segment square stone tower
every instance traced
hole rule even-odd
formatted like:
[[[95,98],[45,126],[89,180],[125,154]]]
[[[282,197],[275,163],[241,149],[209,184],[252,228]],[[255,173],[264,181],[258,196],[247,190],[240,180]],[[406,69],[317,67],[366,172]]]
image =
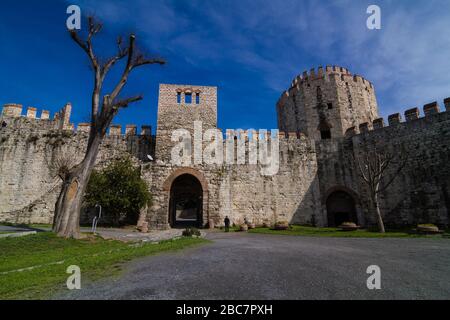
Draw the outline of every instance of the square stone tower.
[[[193,140],[194,137],[194,121],[202,121],[202,131],[213,128],[217,128],[217,87],[205,86],[182,85],[166,84],[160,84],[158,106],[158,113],[156,137],[156,160],[170,161],[172,147],[175,143],[171,141],[173,131],[179,129],[187,129],[190,133]]]

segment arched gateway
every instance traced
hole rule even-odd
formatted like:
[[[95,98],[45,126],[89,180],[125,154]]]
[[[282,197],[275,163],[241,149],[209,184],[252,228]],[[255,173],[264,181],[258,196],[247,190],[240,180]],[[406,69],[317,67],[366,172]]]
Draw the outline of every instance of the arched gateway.
[[[197,170],[190,168],[181,168],[172,173],[167,179],[164,185],[164,189],[167,193],[168,197],[168,221],[171,227],[185,227],[189,226],[202,227],[208,220],[207,210],[208,202],[208,188],[207,183],[202,174]]]
[[[193,176],[188,174],[184,174],[176,178],[173,182],[171,188],[169,204],[169,222],[172,227],[179,227],[192,226],[201,227],[203,224],[203,189],[198,179]]]
[[[341,190],[337,190],[329,194],[326,201],[328,224],[329,227],[336,227],[340,225],[344,222],[353,222],[358,224],[357,213],[355,201],[352,195],[345,191]]]

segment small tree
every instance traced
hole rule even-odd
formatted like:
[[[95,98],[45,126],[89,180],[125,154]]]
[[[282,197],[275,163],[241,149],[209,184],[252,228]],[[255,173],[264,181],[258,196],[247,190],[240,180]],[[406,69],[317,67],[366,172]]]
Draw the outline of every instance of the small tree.
[[[405,152],[401,150],[396,150],[396,153],[388,151],[386,148],[382,150],[376,147],[370,149],[353,156],[353,160],[356,165],[360,179],[368,187],[370,204],[376,217],[380,233],[385,233],[385,228],[379,204],[378,194],[386,190],[391,184],[392,184],[406,164],[407,156]],[[389,169],[393,172],[389,179],[386,179],[386,173]]]
[[[85,195],[85,201],[88,206],[93,207],[98,204],[101,205],[105,216],[110,216],[115,226],[119,225],[122,217],[125,216],[127,223],[136,223],[140,210],[151,202],[151,196],[148,190],[147,184],[140,176],[139,169],[134,168],[129,158],[112,163],[104,169],[100,171],[94,170],[91,175]]]

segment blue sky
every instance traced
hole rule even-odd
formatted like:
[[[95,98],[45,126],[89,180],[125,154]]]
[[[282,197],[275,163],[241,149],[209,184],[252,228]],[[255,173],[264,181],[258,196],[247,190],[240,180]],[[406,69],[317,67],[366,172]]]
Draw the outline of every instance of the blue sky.
[[[152,55],[162,56],[168,60],[167,66],[146,66],[131,75],[125,94],[143,93],[145,100],[120,112],[115,122],[124,125],[128,123],[156,125],[158,83],[174,83],[219,86],[219,128],[276,128],[275,104],[283,90],[288,88],[292,79],[304,70],[327,64],[344,66],[374,83],[382,117],[436,100],[442,105],[443,98],[450,96],[450,0],[393,0],[389,1],[339,0],[332,1],[304,0],[210,0],[146,1],[142,0],[114,1],[22,1],[2,0],[0,15],[1,48],[0,53],[0,104],[14,102],[56,112],[69,100],[74,105],[72,121],[76,123],[88,120],[92,77],[85,54],[71,41],[65,28],[67,5],[78,4],[84,14],[94,14],[104,22],[104,30],[96,41],[97,51],[106,57],[114,52],[115,35],[136,32],[138,44]],[[380,5],[382,12],[382,29],[374,31],[366,29],[367,7],[371,4]],[[111,74],[110,84],[119,76],[116,72]]]

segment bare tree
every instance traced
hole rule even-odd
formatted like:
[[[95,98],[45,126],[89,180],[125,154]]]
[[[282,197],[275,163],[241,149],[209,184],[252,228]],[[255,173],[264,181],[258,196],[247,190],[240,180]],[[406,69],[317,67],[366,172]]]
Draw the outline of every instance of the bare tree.
[[[131,72],[141,66],[153,64],[165,64],[164,60],[159,58],[151,59],[147,58],[136,49],[135,42],[135,34],[130,34],[127,46],[124,46],[121,36],[117,40],[117,54],[109,59],[100,60],[94,51],[92,40],[102,29],[102,24],[97,22],[93,17],[88,17],[87,37],[83,39],[76,30],[69,31],[71,37],[88,56],[94,75],[94,82],[91,105],[91,128],[85,153],[83,160],[75,166],[67,169],[61,177],[63,181],[62,189],[55,206],[55,216],[52,230],[62,237],[79,237],[79,227],[80,211],[84,193],[98,154],[99,148],[109,126],[116,115],[121,108],[125,108],[130,104],[142,100],[142,96],[138,95],[121,99],[120,94],[126,83]],[[126,59],[126,64],[118,82],[110,93],[102,95],[103,84],[106,76],[113,66],[122,59]]]
[[[386,148],[381,150],[375,147],[353,156],[353,160],[357,168],[359,176],[364,183],[368,187],[370,204],[377,219],[378,228],[381,233],[385,233],[385,229],[383,220],[380,209],[378,195],[389,187],[393,183],[407,163],[408,156],[404,151],[398,150],[396,153],[388,151]],[[388,179],[386,176],[387,171],[393,171],[392,175]]]

